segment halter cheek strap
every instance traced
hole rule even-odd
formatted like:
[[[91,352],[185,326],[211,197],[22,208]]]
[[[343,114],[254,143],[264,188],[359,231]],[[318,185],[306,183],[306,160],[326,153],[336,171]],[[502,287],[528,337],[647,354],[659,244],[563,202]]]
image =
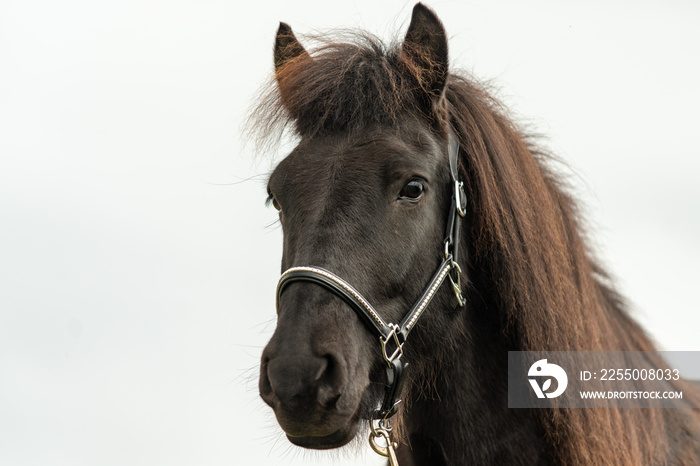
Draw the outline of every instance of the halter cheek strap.
[[[465,215],[467,201],[463,185],[458,176],[458,160],[459,142],[450,134],[448,147],[451,182],[453,192],[444,241],[444,258],[421,295],[399,324],[387,323],[367,300],[348,282],[331,272],[320,267],[310,266],[301,266],[290,268],[282,274],[277,286],[276,305],[278,310],[281,295],[290,284],[299,281],[315,283],[334,293],[353,309],[368,328],[379,337],[383,358],[387,364],[387,379],[384,398],[381,407],[373,414],[373,420],[378,421],[380,430],[388,432],[387,420],[398,411],[399,399],[402,384],[408,364],[402,361],[403,346],[416,323],[434,297],[444,281],[449,278],[459,306],[463,307],[466,303],[461,291],[461,269],[458,262],[461,220]]]

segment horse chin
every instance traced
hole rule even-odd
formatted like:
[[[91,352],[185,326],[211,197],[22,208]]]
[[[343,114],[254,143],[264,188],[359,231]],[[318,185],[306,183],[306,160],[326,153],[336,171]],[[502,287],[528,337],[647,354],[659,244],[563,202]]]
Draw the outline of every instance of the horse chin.
[[[291,409],[280,403],[273,403],[273,410],[280,426],[291,443],[297,446],[310,449],[324,450],[343,447],[355,439],[364,419],[369,419],[376,405],[378,396],[368,381],[361,383],[366,378],[358,377],[352,383],[347,385],[344,395],[325,406],[319,403],[301,404]]]
[[[287,434],[289,441],[295,445],[306,448],[322,450],[338,448],[347,444],[354,439],[357,433],[359,424],[358,420],[354,420],[349,424],[329,435],[323,436],[294,436]]]

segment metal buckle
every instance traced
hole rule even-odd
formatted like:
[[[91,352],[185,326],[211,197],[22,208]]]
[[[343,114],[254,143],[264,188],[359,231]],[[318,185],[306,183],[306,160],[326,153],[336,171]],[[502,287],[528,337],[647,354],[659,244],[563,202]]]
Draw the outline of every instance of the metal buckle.
[[[457,299],[460,307],[462,307],[466,304],[466,300],[464,298],[461,292],[461,275],[462,271],[458,263],[453,260],[451,264],[452,269],[457,269],[456,270],[457,276],[455,281],[452,277],[452,270],[450,272],[448,275],[454,292]]]
[[[456,209],[458,213],[461,217],[466,217],[466,195],[464,192],[464,183],[460,181],[454,180],[455,185],[454,187],[455,203]]]
[[[400,342],[398,334],[399,326],[395,324],[389,324],[392,330],[388,335],[380,337],[380,341],[382,349],[382,353],[385,360],[391,368],[391,362],[402,357],[403,353],[402,348],[403,343]],[[396,347],[390,356],[387,353],[387,343],[392,337]]]

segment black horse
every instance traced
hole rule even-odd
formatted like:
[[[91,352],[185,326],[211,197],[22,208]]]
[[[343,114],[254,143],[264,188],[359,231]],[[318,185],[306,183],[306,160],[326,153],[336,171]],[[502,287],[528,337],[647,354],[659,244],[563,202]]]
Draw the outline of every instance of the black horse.
[[[274,51],[276,84],[260,105],[255,117],[264,132],[291,126],[301,142],[275,169],[268,182],[269,200],[278,210],[284,234],[282,271],[301,266],[318,266],[341,278],[322,285],[317,274],[286,285],[279,297],[277,327],[262,356],[259,390],[292,443],[308,448],[327,449],[345,445],[374,417],[392,373],[363,312],[356,296],[372,304],[382,322],[400,322],[448,257],[447,278],[461,278],[462,286],[439,285],[403,347],[403,360],[408,362],[392,433],[401,465],[524,464],[700,464],[700,421],[698,395],[685,386],[685,402],[695,409],[507,409],[507,351],[584,350],[652,351],[654,347],[642,329],[628,315],[610,280],[588,250],[576,206],[548,165],[548,157],[505,114],[501,107],[477,82],[449,72],[446,32],[433,11],[418,3],[403,43],[389,48],[367,34],[359,34],[349,43],[328,42],[309,53],[297,40],[288,25],[280,23]],[[459,192],[468,199],[460,228],[453,232],[456,197]],[[392,340],[399,332],[382,336],[396,351],[407,335]],[[455,168],[449,169],[450,140],[456,141],[453,157],[459,154]]]

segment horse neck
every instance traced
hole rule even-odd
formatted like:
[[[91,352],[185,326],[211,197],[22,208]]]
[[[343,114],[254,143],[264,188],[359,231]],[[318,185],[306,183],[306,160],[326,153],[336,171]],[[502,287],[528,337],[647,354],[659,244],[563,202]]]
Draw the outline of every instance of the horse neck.
[[[409,447],[403,447],[401,451],[406,464],[530,464],[550,461],[544,441],[546,437],[541,420],[530,410],[507,409],[507,351],[539,349],[526,347],[526,339],[517,334],[524,323],[520,321],[508,330],[493,287],[484,277],[473,276],[474,281],[469,289],[468,304],[457,322],[465,336],[462,343],[441,354],[441,359],[410,370],[421,382],[416,382],[410,391],[405,422],[405,433]],[[651,346],[642,331],[623,311],[619,298],[611,289],[592,278],[588,285],[596,287],[580,304],[576,312],[585,313],[594,308],[599,321],[591,323],[603,337],[608,350],[642,350]],[[563,327],[560,331],[574,333],[577,329]],[[575,350],[589,350],[592,348],[581,346]],[[545,326],[550,322],[541,321],[538,325]],[[579,317],[570,322],[582,322]],[[449,312],[446,308],[436,312]],[[562,348],[538,348],[554,350]]]
[[[507,387],[503,375],[507,373],[507,348],[504,342],[490,337],[487,332],[473,333],[472,344],[454,348],[449,357],[439,363],[440,371],[430,373],[430,368],[424,367],[422,376],[432,379],[430,386],[425,385],[414,391],[406,419],[407,446],[401,449],[402,465],[480,464],[534,464],[545,450],[542,440],[543,436],[537,421],[530,410],[505,409]]]

